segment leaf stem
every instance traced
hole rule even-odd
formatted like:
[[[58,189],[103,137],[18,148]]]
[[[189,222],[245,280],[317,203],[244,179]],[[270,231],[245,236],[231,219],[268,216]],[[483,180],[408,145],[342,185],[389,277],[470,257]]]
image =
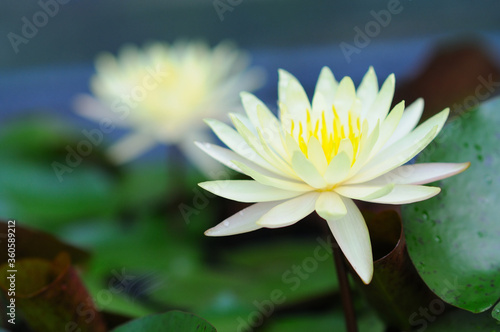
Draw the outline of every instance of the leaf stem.
[[[331,245],[336,269],[340,287],[342,303],[344,311],[344,316],[346,324],[347,332],[356,332],[358,331],[355,313],[354,309],[349,285],[347,275],[347,270],[345,264],[345,259],[344,255],[341,250],[334,238]]]

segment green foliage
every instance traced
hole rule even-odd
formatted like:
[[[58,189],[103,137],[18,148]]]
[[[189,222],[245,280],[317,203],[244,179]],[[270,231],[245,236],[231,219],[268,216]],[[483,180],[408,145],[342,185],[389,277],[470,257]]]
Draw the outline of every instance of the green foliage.
[[[446,125],[437,140],[418,157],[418,162],[471,162],[471,167],[463,173],[437,183],[443,190],[437,197],[416,204],[405,206],[402,211],[409,253],[420,275],[433,292],[450,304],[477,313],[491,308],[500,298],[500,243],[499,239],[500,227],[497,208],[500,191],[500,178],[498,174],[500,167],[500,146],[497,142],[500,138],[500,99],[495,99],[470,112]]]
[[[178,311],[171,311],[166,313],[148,316],[132,321],[113,330],[113,332],[143,332],[141,331],[156,332],[172,331],[181,332],[216,332],[216,329],[203,319],[192,314]]]

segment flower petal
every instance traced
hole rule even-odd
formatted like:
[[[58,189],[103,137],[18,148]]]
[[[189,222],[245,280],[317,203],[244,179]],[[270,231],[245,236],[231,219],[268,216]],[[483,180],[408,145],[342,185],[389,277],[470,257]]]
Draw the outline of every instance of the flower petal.
[[[311,106],[307,95],[304,89],[298,80],[293,75],[282,69],[278,69],[279,76],[278,89],[279,104],[285,106],[282,110],[287,114],[282,114],[282,116],[288,116],[292,119],[295,119],[301,121],[305,121],[306,117],[306,110],[311,110]]]
[[[397,127],[391,136],[386,143],[383,148],[384,149],[398,141],[409,133],[414,129],[421,117],[423,110],[424,106],[424,102],[422,98],[419,98],[406,108]]]
[[[327,67],[323,67],[321,71],[316,85],[314,94],[312,102],[312,107],[313,113],[318,113],[324,111],[328,111],[327,114],[330,113],[332,107],[338,84],[331,70]]]
[[[108,149],[107,153],[111,160],[118,164],[122,164],[128,162],[142,154],[153,147],[157,143],[155,139],[139,132],[134,132],[121,139],[115,143]]]
[[[327,160],[320,142],[317,138],[313,136],[309,140],[307,147],[308,158],[315,167],[319,172],[320,174],[324,174],[328,166]]]
[[[293,224],[302,219],[315,210],[315,203],[320,194],[317,192],[310,192],[300,196],[286,201],[273,208],[258,220],[257,224],[263,227],[276,228],[288,226]]]
[[[356,93],[357,97],[362,103],[362,109],[361,114],[364,118],[371,107],[377,95],[379,89],[376,74],[372,66],[370,66],[367,72],[364,76],[358,88]]]
[[[220,223],[216,226],[205,231],[205,236],[226,236],[244,233],[256,230],[263,227],[255,222],[273,208],[283,202],[281,201],[274,201],[272,202],[263,202],[254,204],[242,210]]]
[[[326,186],[326,181],[313,164],[301,153],[295,152],[292,158],[292,165],[293,169],[300,178],[310,186],[316,188],[320,189]]]
[[[315,209],[319,216],[326,220],[339,218],[344,216],[347,214],[347,210],[341,198],[337,193],[330,191],[326,191],[321,193],[316,202]]]
[[[219,139],[234,152],[266,169],[271,171],[275,171],[273,166],[270,165],[267,161],[257,154],[257,152],[250,147],[237,131],[232,128],[224,123],[213,119],[204,120],[210,127]]]
[[[325,172],[324,177],[328,184],[331,185],[336,184],[344,180],[350,171],[351,161],[346,153],[343,152],[336,155],[331,161]]]
[[[386,195],[390,193],[393,189],[394,185],[393,184],[389,184],[384,186],[377,186],[355,185],[349,185],[336,187],[334,190],[338,194],[349,198],[361,200],[366,200],[375,199]]]
[[[216,195],[236,201],[249,203],[281,200],[295,197],[301,195],[301,192],[285,190],[270,186],[264,185],[258,182],[250,180],[218,180],[214,181],[208,181],[197,184],[204,189]]]
[[[373,258],[371,248],[370,236],[364,219],[359,210],[352,200],[347,198],[342,197],[342,200],[347,210],[347,214],[343,217],[338,219],[334,218],[326,220],[335,239],[348,261],[364,283],[369,284],[373,276]]]
[[[466,170],[470,166],[470,162],[464,163],[426,163],[401,166],[368,182],[364,185],[381,185],[390,183],[399,184],[410,184],[417,185],[429,183],[453,176]]]
[[[350,77],[346,76],[340,81],[333,103],[336,111],[342,122],[343,123],[347,123],[348,112],[351,108],[356,98],[356,92],[354,84]]]
[[[386,143],[391,137],[398,125],[402,116],[403,112],[405,108],[404,105],[404,100],[394,107],[386,118],[382,122],[380,128],[380,134],[375,145],[372,149],[371,154],[372,156],[376,154]]]
[[[260,122],[257,113],[257,107],[261,107],[269,112],[270,112],[266,105],[259,99],[254,95],[250,93],[246,92],[241,92],[240,95],[242,103],[248,117],[252,123],[255,128],[259,128]]]
[[[438,187],[434,187],[415,185],[394,185],[393,189],[390,193],[385,196],[373,199],[364,199],[364,201],[376,203],[389,204],[396,204],[396,205],[412,203],[428,199],[438,194],[442,190]]]
[[[285,174],[290,177],[296,177],[296,176],[291,167],[287,164],[271,150],[263,138],[261,133],[257,131],[259,137],[256,137],[251,131],[243,122],[243,117],[237,114],[230,114],[232,120],[236,128],[239,133],[243,138],[248,145],[263,159],[273,168],[268,169],[278,174]]]
[[[269,176],[259,172],[251,167],[243,163],[233,160],[232,162],[239,168],[241,169],[243,173],[251,177],[262,184],[286,190],[297,191],[303,192],[312,190],[313,188],[303,183],[295,182],[292,180],[288,180],[271,176]]]
[[[394,74],[390,74],[382,86],[370,109],[366,114],[366,118],[369,122],[372,128],[378,120],[383,121],[386,117],[390,109],[394,93],[395,85],[395,79]]]
[[[390,147],[382,151],[365,164],[361,170],[348,181],[350,184],[366,182],[375,178],[407,162],[426,147],[437,135],[442,128],[449,114],[449,109],[445,109],[419,126],[411,133],[401,140]]]
[[[129,114],[130,110],[127,106],[123,106],[114,110],[110,108],[105,106],[103,103],[89,95],[82,94],[75,97],[73,102],[73,106],[76,113],[87,118],[95,121],[100,122],[106,119],[116,126],[123,127],[127,125],[126,118]]]

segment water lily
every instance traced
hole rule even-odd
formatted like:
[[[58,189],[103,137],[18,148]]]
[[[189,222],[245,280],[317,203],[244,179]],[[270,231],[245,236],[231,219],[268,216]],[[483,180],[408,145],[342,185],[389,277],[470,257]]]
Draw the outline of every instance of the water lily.
[[[76,112],[97,121],[110,120],[112,125],[132,129],[132,133],[110,147],[109,154],[116,163],[127,162],[145,152],[157,143],[174,144],[180,147],[187,156],[198,159],[200,155],[192,143],[194,138],[205,139],[203,118],[208,117],[222,118],[230,111],[241,107],[238,96],[239,91],[258,88],[262,82],[262,74],[259,69],[249,68],[249,57],[228,42],[223,42],[212,48],[200,41],[191,42],[181,41],[172,44],[156,42],[141,49],[131,45],[122,48],[117,57],[107,52],[98,56],[95,63],[97,73],[91,78],[90,87],[94,97],[87,95],[79,96],[75,103]]]
[[[311,104],[299,80],[284,70],[279,70],[279,119],[253,94],[241,93],[241,99],[247,115],[230,114],[236,130],[218,120],[207,120],[208,124],[229,149],[206,143],[196,144],[214,158],[232,169],[249,176],[254,180],[212,181],[200,183],[201,187],[215,194],[235,201],[255,203],[205,232],[209,236],[224,236],[252,231],[263,227],[274,228],[292,225],[314,211],[325,220],[345,256],[361,279],[368,284],[373,276],[373,262],[369,233],[362,215],[353,200],[387,204],[404,204],[425,200],[438,194],[441,188],[421,185],[454,175],[465,170],[470,163],[432,163],[404,165],[427,146],[441,130],[450,112],[446,109],[416,127],[423,111],[424,101],[419,99],[406,108],[403,101],[390,110],[396,79],[391,74],[379,89],[375,71],[370,67],[357,90],[349,76],[337,82],[329,68],[324,67],[321,71]]]

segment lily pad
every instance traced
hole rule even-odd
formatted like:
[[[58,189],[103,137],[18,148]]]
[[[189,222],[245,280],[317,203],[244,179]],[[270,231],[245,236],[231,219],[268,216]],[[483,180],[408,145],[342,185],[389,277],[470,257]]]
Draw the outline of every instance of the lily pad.
[[[193,314],[179,311],[171,311],[166,313],[148,316],[132,321],[113,330],[113,332],[143,332],[141,331],[156,332],[172,331],[181,332],[216,332],[217,330],[205,320]]]
[[[495,321],[488,313],[476,314],[461,310],[454,310],[454,311],[439,317],[430,316],[432,321],[421,318],[420,323],[414,326],[419,329],[415,331],[439,332],[470,332],[475,331],[500,332],[500,322]]]
[[[441,181],[437,185],[442,188],[442,192],[434,198],[416,204],[404,206],[402,210],[406,239],[410,256],[420,275],[433,292],[450,304],[477,313],[491,308],[500,298],[500,224],[498,216],[498,208],[500,193],[500,144],[500,99],[495,99],[447,124],[436,141],[427,148],[418,158],[417,162],[471,162],[471,167],[463,173]]]

